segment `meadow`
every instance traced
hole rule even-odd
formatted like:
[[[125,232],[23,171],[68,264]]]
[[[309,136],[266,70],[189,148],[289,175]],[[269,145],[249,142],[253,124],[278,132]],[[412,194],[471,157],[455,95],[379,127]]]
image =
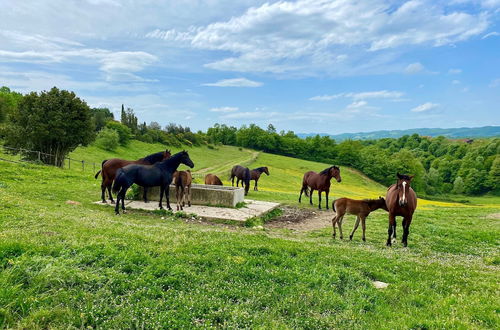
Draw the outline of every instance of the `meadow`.
[[[353,241],[331,239],[331,228],[300,232],[279,228],[252,228],[224,225],[212,225],[138,210],[116,217],[112,209],[93,204],[100,196],[100,180],[95,180],[92,170],[62,169],[38,165],[0,162],[0,328],[140,328],[177,327],[346,328],[426,329],[431,328],[499,328],[500,199],[496,197],[467,198],[468,203],[420,200],[410,231],[408,249],[398,243],[391,248],[384,247],[387,231],[387,213],[377,210],[367,219],[367,243],[361,242],[359,231]],[[250,167],[269,166],[270,176],[261,176],[258,192],[250,191],[248,198],[278,201],[286,205],[310,208],[309,203],[297,203],[303,171],[324,169],[329,165],[225,146],[187,148],[199,174],[214,172],[227,184],[227,174],[233,164],[242,163]],[[332,182],[331,200],[341,196],[364,198],[384,196],[386,188],[352,169],[341,167],[342,183]],[[132,141],[128,147],[121,147],[113,154],[92,146],[75,150],[70,157],[96,162],[113,157],[133,159],[162,150],[163,146]],[[385,290],[376,289],[371,283],[376,279],[390,284]],[[350,230],[355,219],[345,217],[344,231]]]

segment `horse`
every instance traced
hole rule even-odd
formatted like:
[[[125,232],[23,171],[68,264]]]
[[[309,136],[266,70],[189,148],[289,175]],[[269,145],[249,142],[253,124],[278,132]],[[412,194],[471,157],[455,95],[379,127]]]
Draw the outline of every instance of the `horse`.
[[[309,171],[304,174],[302,186],[299,197],[299,202],[300,204],[303,191],[305,193],[306,197],[310,196],[310,204],[313,205],[312,200],[312,195],[314,190],[318,190],[319,202],[318,207],[321,211],[321,193],[324,191],[326,195],[326,209],[329,209],[328,203],[328,199],[330,186],[330,181],[333,176],[337,181],[341,183],[340,168],[336,166],[332,166],[325,169],[319,173],[319,174],[313,171]],[[311,190],[309,193],[309,187]]]
[[[342,198],[335,200],[332,204],[332,208],[336,213],[332,220],[333,232],[333,238],[336,238],[336,231],[335,224],[339,225],[340,239],[343,239],[342,228],[342,223],[345,213],[357,216],[356,221],[350,236],[350,240],[352,240],[353,236],[359,225],[360,221],[361,221],[363,233],[362,236],[362,240],[366,241],[365,233],[366,227],[365,220],[371,212],[381,208],[388,211],[385,200],[382,196],[377,199],[371,199],[357,200],[346,198]]]
[[[232,183],[232,186],[234,186],[234,180],[235,176],[237,179],[237,183],[236,181],[237,186],[237,188],[241,179],[242,183],[242,187],[243,185],[245,189],[245,195],[247,195],[249,190],[251,176],[250,171],[247,167],[239,166],[241,165],[237,165],[233,167],[231,171],[231,175],[229,179]]]
[[[116,176],[116,173],[118,169],[130,164],[150,165],[168,158],[171,156],[171,152],[167,148],[167,150],[146,156],[146,157],[133,161],[115,158],[103,161],[101,165],[101,169],[94,175],[96,180],[100,173],[102,177],[101,187],[102,191],[101,199],[102,197],[102,203],[106,203],[105,196],[105,192],[107,188],[111,203],[114,203],[113,197],[111,192],[112,184]],[[144,191],[144,201],[147,202],[146,197],[146,188]]]
[[[412,220],[413,214],[417,206],[417,197],[415,192],[410,186],[412,180],[414,176],[404,175],[397,173],[397,183],[390,186],[387,191],[386,196],[386,202],[389,215],[388,237],[386,245],[391,247],[391,235],[396,240],[396,216],[402,216],[403,218],[402,224],[403,228],[403,232],[402,243],[404,247],[407,247],[407,240],[409,233],[409,228]]]
[[[151,165],[130,164],[118,170],[113,186],[113,192],[117,193],[115,213],[119,215],[119,202],[122,201],[122,208],[125,213],[124,201],[127,189],[134,183],[144,187],[160,186],[160,195],[159,208],[163,210],[162,201],[164,193],[166,197],[168,210],[171,210],[169,199],[169,186],[171,183],[173,178],[173,174],[181,163],[193,168],[194,164],[186,151],[182,151],[169,158]]]
[[[191,189],[192,179],[191,170],[185,171],[176,171],[173,176],[173,180],[175,185],[176,193],[176,199],[177,211],[182,210],[185,205],[185,201],[187,198],[188,206],[191,206]]]
[[[205,177],[205,185],[220,185],[222,186],[223,184],[219,177],[218,177],[214,174],[207,174]]]
[[[258,191],[257,187],[258,181],[262,173],[267,173],[265,174],[269,176],[269,171],[267,167],[260,167],[250,171],[250,180],[255,180],[254,191]]]

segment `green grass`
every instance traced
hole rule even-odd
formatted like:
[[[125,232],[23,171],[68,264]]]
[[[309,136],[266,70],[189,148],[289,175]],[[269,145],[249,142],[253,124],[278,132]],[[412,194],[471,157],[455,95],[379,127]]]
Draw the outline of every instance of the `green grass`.
[[[234,226],[209,226],[154,212],[134,211],[115,217],[112,209],[93,204],[99,197],[99,181],[87,172],[34,165],[21,165],[2,162],[0,166],[0,328],[64,328],[97,327],[103,328],[214,327],[407,329],[442,328],[499,328],[500,236],[499,219],[491,215],[500,212],[500,199],[493,197],[481,197],[466,205],[443,202],[420,201],[410,232],[408,248],[384,246],[387,230],[387,213],[375,211],[367,220],[367,243],[362,243],[359,229],[352,242],[331,239],[331,228],[307,232],[295,232],[284,229],[261,230]],[[271,175],[261,177],[259,192],[250,191],[249,198],[277,200],[296,206],[301,176],[305,170],[321,170],[327,165],[261,153],[251,167],[269,165]],[[197,147],[189,151],[198,169],[216,166],[223,172],[229,163],[251,159],[252,152],[221,146],[218,150]],[[342,168],[342,183],[332,182],[332,196],[374,197],[384,193],[385,188],[346,168]],[[134,141],[130,147],[111,155],[91,147],[77,150],[72,157],[98,161],[115,156],[133,159],[161,150],[162,146],[147,146]],[[372,279],[390,283],[387,289],[377,290],[371,284]],[[344,237],[354,223],[353,216],[344,219]],[[67,200],[79,201],[80,205],[65,204]],[[143,148],[140,155],[132,151],[137,147]]]

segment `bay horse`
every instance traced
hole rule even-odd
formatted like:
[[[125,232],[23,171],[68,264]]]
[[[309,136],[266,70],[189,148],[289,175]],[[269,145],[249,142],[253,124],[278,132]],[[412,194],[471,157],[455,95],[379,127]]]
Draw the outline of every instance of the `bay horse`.
[[[363,234],[362,235],[362,240],[366,241],[365,233],[366,229],[366,219],[370,213],[378,209],[383,209],[388,211],[385,200],[382,196],[377,199],[371,199],[357,200],[346,198],[342,198],[335,200],[332,204],[332,208],[336,213],[332,220],[333,232],[333,238],[336,238],[336,231],[335,224],[339,225],[340,239],[343,239],[342,226],[343,217],[346,213],[357,216],[356,221],[350,236],[350,240],[352,240],[353,236],[359,225],[361,220]]]
[[[159,208],[163,210],[162,201],[164,193],[167,200],[167,208],[171,210],[169,199],[169,187],[172,182],[173,174],[181,163],[193,168],[194,164],[186,151],[182,151],[163,161],[150,165],[131,164],[119,169],[113,185],[113,192],[117,193],[115,213],[119,215],[119,207],[120,199],[122,202],[122,210],[125,211],[124,201],[127,189],[134,183],[146,188],[147,187],[160,186],[160,195]]]
[[[237,188],[241,179],[242,183],[242,187],[243,185],[245,189],[245,195],[247,195],[249,190],[251,176],[250,171],[247,167],[239,166],[241,165],[237,165],[233,167],[231,171],[231,175],[229,179],[232,183],[232,186],[234,186],[234,180],[235,176],[237,179],[237,183],[236,181],[237,186]]]
[[[267,173],[265,174],[269,176],[269,171],[267,167],[260,167],[250,171],[250,180],[255,180],[254,191],[258,191],[257,187],[258,181],[262,173]]]
[[[318,190],[319,200],[318,207],[321,211],[321,193],[324,191],[326,195],[326,209],[329,209],[328,202],[329,191],[331,183],[329,182],[333,176],[337,181],[341,183],[340,168],[336,166],[332,166],[325,169],[319,173],[313,171],[309,171],[304,174],[302,186],[299,197],[299,204],[301,201],[302,193],[305,193],[306,197],[310,196],[310,204],[313,205],[312,200],[312,195],[314,190]]]
[[[102,178],[101,186],[102,194],[101,193],[102,203],[106,203],[105,194],[107,188],[108,192],[111,203],[114,203],[113,197],[111,193],[112,184],[115,178],[118,169],[130,164],[135,164],[150,165],[168,158],[171,156],[171,152],[167,148],[167,150],[149,155],[143,158],[134,161],[115,158],[103,161],[101,165],[101,169],[94,175],[96,180],[100,173]],[[146,198],[147,188],[144,191],[144,201],[147,202]]]
[[[412,180],[414,176],[404,175],[397,173],[398,178],[397,183],[390,186],[387,191],[386,196],[386,202],[389,215],[389,221],[387,246],[391,246],[391,236],[396,240],[396,216],[402,216],[403,218],[402,224],[403,228],[402,244],[405,248],[407,245],[407,240],[409,233],[409,228],[412,220],[413,214],[417,206],[417,197],[415,192],[410,186]]]
[[[214,174],[207,174],[205,177],[205,185],[220,185],[222,186],[223,184],[219,177],[218,177]]]
[[[177,211],[182,210],[185,205],[185,200],[187,200],[188,206],[191,206],[191,191],[192,177],[190,169],[185,171],[176,171],[173,176],[173,180],[175,185],[176,195],[176,199]]]

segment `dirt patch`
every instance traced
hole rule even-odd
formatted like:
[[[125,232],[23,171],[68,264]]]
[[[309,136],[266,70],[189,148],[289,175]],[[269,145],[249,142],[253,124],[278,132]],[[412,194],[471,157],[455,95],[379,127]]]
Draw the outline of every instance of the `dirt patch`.
[[[286,207],[281,207],[284,214],[266,223],[265,228],[284,228],[299,231],[307,231],[325,228],[331,226],[331,221],[335,213],[330,210],[325,210],[303,209],[284,206]]]
[[[487,215],[486,218],[495,219],[500,219],[500,213],[494,213]]]

